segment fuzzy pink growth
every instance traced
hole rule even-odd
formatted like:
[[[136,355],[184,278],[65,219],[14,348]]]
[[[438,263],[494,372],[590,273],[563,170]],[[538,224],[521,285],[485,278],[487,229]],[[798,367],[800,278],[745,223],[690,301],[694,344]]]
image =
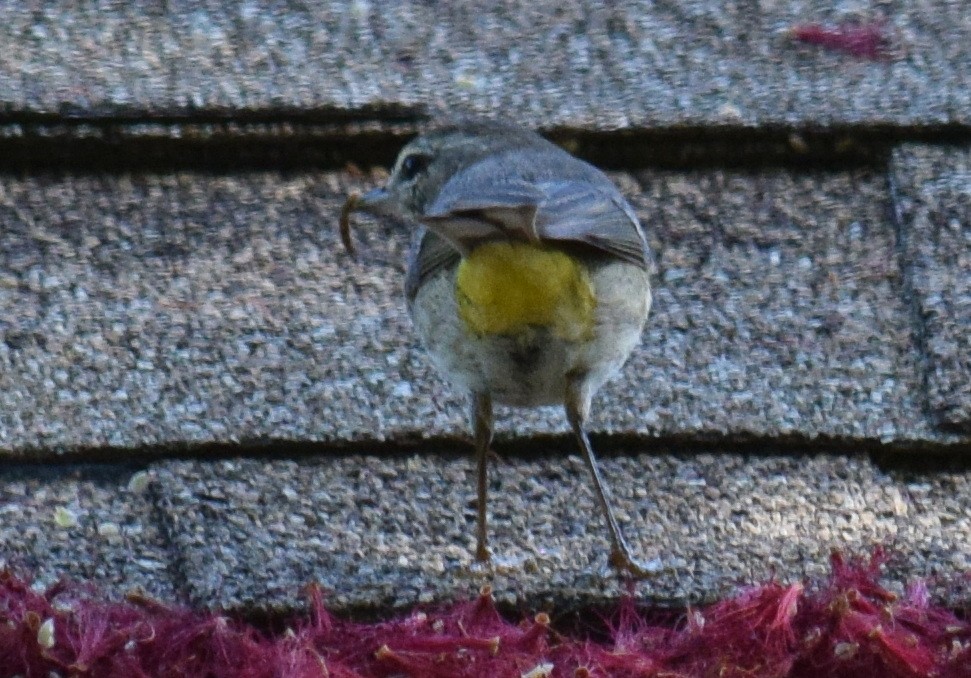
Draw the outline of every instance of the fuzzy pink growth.
[[[60,675],[107,678],[386,678],[393,675],[420,678],[480,678],[546,674],[552,678],[587,677],[652,678],[669,677],[848,678],[858,676],[885,676],[889,678],[971,678],[971,623],[932,602],[926,587],[918,581],[899,598],[878,582],[884,556],[879,550],[866,562],[833,556],[830,579],[815,585],[767,583],[705,608],[684,610],[682,623],[649,623],[630,599],[623,601],[611,627],[610,643],[557,635],[545,613],[516,624],[506,620],[497,612],[489,592],[439,612],[417,612],[397,620],[367,624],[340,620],[327,613],[320,588],[310,588],[310,618],[293,620],[287,633],[269,636],[238,620],[135,598],[122,603],[102,603],[94,590],[60,584],[40,594],[9,571],[0,571],[0,678]],[[40,644],[37,633],[46,620],[54,620],[54,644]]]

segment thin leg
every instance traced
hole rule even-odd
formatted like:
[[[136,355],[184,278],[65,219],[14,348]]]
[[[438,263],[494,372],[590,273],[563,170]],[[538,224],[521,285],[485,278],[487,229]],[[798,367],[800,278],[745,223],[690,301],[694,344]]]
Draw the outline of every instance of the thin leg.
[[[488,537],[487,520],[487,476],[488,470],[487,466],[489,451],[493,433],[493,414],[491,397],[487,394],[474,394],[473,399],[473,412],[474,440],[477,464],[477,472],[478,514],[476,560],[484,562],[489,561],[491,556],[487,546]]]
[[[610,563],[615,567],[639,578],[645,578],[657,575],[656,571],[642,565],[636,561],[615,517],[611,507],[608,490],[599,470],[592,446],[585,430],[585,424],[589,413],[590,395],[584,392],[581,377],[572,382],[568,391],[565,407],[568,420],[582,450],[588,467],[592,476],[597,496],[606,519],[611,543]]]

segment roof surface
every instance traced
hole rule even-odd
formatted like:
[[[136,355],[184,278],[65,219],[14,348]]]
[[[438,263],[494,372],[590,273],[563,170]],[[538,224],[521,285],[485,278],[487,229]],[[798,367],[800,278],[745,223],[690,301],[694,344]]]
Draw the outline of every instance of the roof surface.
[[[0,68],[0,291],[0,561],[31,570],[44,582],[66,573],[121,592],[133,586],[198,605],[273,610],[299,605],[302,585],[319,579],[337,609],[383,609],[468,595],[490,580],[500,599],[518,604],[585,605],[618,595],[622,588],[605,570],[605,536],[585,473],[559,409],[501,410],[491,509],[497,567],[488,573],[469,569],[475,508],[465,402],[431,367],[411,330],[402,295],[406,229],[362,218],[357,223],[358,260],[343,253],[335,227],[346,192],[380,182],[379,164],[430,118],[459,110],[515,120],[548,131],[569,148],[607,167],[646,225],[656,259],[654,308],[642,343],[620,377],[596,397],[591,425],[623,523],[636,551],[665,570],[637,592],[656,601],[709,600],[744,582],[823,573],[829,549],[862,550],[888,543],[898,554],[889,566],[896,581],[928,575],[950,603],[967,603],[966,590],[945,583],[971,567],[971,64],[971,22],[959,2],[922,3],[843,4],[837,13],[817,3],[746,4],[558,3],[555,13],[507,1],[473,13],[467,5],[337,3],[311,8],[210,3],[123,4],[27,11],[18,2],[2,9]],[[795,41],[789,29],[814,24],[866,27],[886,40],[874,59]]]

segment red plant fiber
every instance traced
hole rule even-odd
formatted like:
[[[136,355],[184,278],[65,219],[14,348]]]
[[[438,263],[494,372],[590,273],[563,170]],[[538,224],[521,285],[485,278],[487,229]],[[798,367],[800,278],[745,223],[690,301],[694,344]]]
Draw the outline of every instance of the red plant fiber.
[[[828,50],[842,52],[858,57],[873,60],[882,60],[888,58],[890,41],[884,23],[880,22],[873,22],[862,24],[843,24],[828,26],[817,24],[796,25],[790,32],[793,38],[797,41],[819,46]]]
[[[878,583],[883,555],[878,552],[868,560],[846,561],[834,554],[830,578],[817,586],[770,582],[703,609],[687,609],[677,625],[652,625],[637,613],[633,601],[624,601],[613,623],[610,642],[573,638],[553,631],[546,613],[515,624],[500,616],[487,589],[477,599],[437,612],[419,612],[388,622],[364,623],[341,620],[327,613],[320,588],[310,588],[310,618],[295,620],[290,630],[274,636],[222,615],[170,606],[135,595],[122,603],[98,601],[94,592],[60,583],[41,593],[8,570],[0,573],[0,677],[90,676],[100,678],[194,677],[219,678],[351,678],[404,676],[426,678],[499,677],[553,678],[611,676],[627,678],[855,677],[859,676],[971,678],[971,623],[932,603],[925,585],[913,584],[899,598]]]

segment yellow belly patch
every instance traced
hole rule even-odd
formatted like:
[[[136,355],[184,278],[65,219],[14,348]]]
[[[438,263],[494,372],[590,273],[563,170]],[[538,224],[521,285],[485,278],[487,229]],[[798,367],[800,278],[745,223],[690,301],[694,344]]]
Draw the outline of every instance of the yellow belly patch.
[[[457,271],[456,292],[459,314],[467,329],[478,335],[517,335],[532,326],[549,328],[557,337],[573,341],[590,338],[593,327],[593,312],[596,305],[595,293],[586,268],[582,263],[565,253],[528,243],[512,242],[495,242],[479,246],[462,260]]]

